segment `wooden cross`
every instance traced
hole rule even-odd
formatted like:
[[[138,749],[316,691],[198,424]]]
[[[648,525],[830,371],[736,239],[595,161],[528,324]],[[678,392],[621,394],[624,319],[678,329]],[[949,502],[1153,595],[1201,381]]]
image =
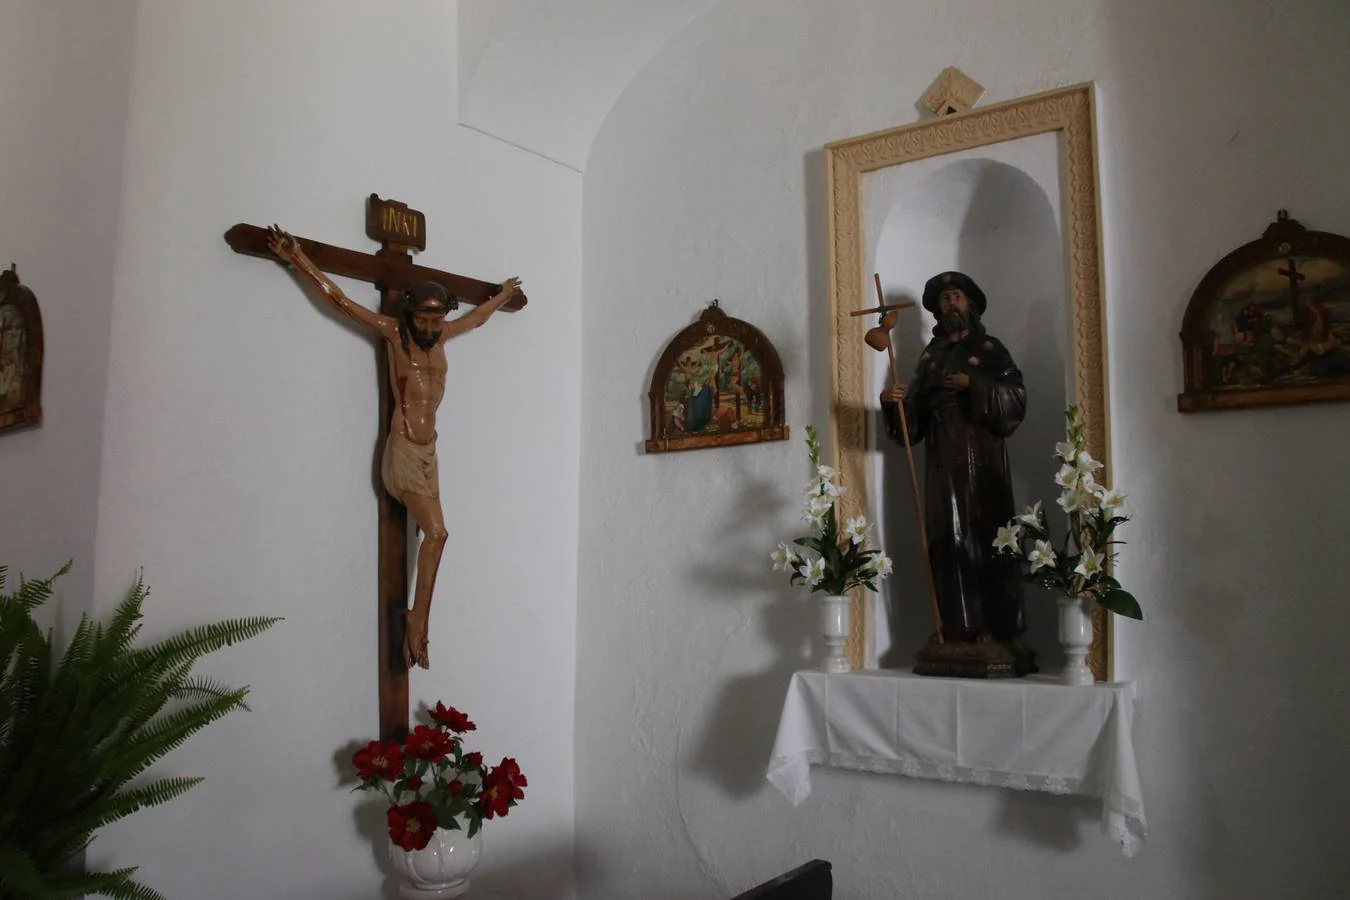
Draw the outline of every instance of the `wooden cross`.
[[[372,255],[301,238],[295,239],[312,262],[324,272],[372,283],[381,295],[380,312],[391,317],[401,317],[403,291],[427,280],[442,285],[451,297],[478,306],[500,290],[502,286],[414,264],[411,249],[426,249],[425,216],[400,202],[380,199],[376,194],[369,195],[365,228],[370,239],[381,242],[381,249]],[[402,651],[404,618],[408,597],[407,510],[382,488],[379,492],[378,610],[380,734],[383,739],[400,740],[408,732],[409,708],[408,672]],[[240,223],[227,230],[224,238],[233,251],[276,261],[268,245],[267,228]],[[387,440],[394,399],[388,380],[387,349],[382,341],[378,369],[380,382],[379,447]],[[524,294],[501,307],[515,312],[526,304]]]
[[[1290,282],[1292,322],[1296,322],[1298,318],[1299,283],[1306,279],[1306,274],[1297,271],[1297,260],[1291,257],[1287,259],[1288,268],[1277,269],[1277,274],[1288,277]]]

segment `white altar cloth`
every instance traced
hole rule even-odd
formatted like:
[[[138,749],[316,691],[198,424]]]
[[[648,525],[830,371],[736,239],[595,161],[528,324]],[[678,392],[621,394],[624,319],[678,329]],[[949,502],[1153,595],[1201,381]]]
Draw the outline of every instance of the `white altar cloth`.
[[[1098,798],[1103,802],[1103,828],[1128,857],[1136,853],[1146,833],[1142,791],[1131,737],[1135,694],[1132,681],[1071,688],[1044,677],[1001,680],[981,680],[923,677],[889,669],[841,674],[802,670],[791,677],[766,778],[796,806],[811,792],[809,764],[822,764],[849,769]]]

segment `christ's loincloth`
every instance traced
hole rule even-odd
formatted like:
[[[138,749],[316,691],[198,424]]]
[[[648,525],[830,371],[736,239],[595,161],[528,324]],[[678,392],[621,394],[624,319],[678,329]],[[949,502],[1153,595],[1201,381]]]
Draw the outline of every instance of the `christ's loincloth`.
[[[386,442],[381,465],[381,477],[388,492],[401,502],[404,493],[432,498],[439,498],[439,482],[438,467],[434,441],[425,445],[416,444],[397,432],[391,432]]]

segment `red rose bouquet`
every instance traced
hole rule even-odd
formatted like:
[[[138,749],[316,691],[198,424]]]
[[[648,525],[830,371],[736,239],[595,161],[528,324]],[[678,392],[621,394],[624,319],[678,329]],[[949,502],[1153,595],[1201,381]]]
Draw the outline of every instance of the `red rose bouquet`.
[[[378,790],[389,800],[388,825],[391,840],[402,849],[412,851],[424,848],[437,828],[466,829],[471,838],[481,829],[483,820],[504,815],[522,799],[528,782],[514,759],[506,758],[496,767],[486,768],[479,752],[464,752],[461,736],[477,727],[466,715],[439,702],[429,713],[431,725],[417,725],[402,743],[395,741],[373,741],[353,755],[352,761],[362,782],[356,790]]]

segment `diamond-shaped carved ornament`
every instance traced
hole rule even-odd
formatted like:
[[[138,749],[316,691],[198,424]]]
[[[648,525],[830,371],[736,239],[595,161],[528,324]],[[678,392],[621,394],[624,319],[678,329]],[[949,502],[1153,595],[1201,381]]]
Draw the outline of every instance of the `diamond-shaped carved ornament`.
[[[949,115],[966,111],[975,105],[983,95],[985,88],[955,67],[946,67],[919,101],[921,107],[939,116]]]

